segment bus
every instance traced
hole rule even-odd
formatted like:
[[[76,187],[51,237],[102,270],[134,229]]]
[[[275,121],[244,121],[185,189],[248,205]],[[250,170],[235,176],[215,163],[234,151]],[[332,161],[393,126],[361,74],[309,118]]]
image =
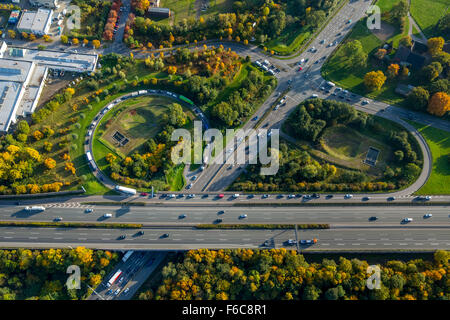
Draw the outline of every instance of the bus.
[[[134,195],[136,194],[136,190],[131,188],[129,188],[117,185],[115,186],[115,190],[126,194]]]
[[[134,251],[130,250],[131,251],[127,251],[123,257],[122,260],[124,262],[126,262],[131,255],[132,255]]]
[[[107,284],[107,287],[111,287],[112,284],[119,278],[122,273],[123,272],[119,269],[110,279]]]
[[[89,162],[93,160],[92,156],[89,150],[87,153],[86,151],[86,156]]]
[[[179,99],[191,105],[195,105],[194,104],[191,100],[187,98],[182,95],[179,95]]]

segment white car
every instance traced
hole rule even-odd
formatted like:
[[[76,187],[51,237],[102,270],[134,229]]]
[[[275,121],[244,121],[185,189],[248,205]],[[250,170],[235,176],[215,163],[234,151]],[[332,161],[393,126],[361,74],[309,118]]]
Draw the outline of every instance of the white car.
[[[424,215],[424,218],[431,218],[432,216],[432,214],[430,213],[428,213]]]
[[[411,222],[414,220],[411,218],[406,217],[401,221],[406,222]]]
[[[112,216],[112,214],[110,213],[106,213],[102,216],[105,218],[111,218]]]
[[[174,198],[175,198],[175,194],[170,194],[168,197],[169,199]]]
[[[89,208],[85,210],[85,213],[92,213],[93,211],[93,209]]]
[[[233,198],[237,198],[241,195],[238,194],[235,194],[234,193]]]
[[[130,288],[126,288],[123,292],[123,294],[127,294],[129,292]]]
[[[347,194],[343,197],[346,199],[349,199],[353,197],[353,195],[351,194]]]

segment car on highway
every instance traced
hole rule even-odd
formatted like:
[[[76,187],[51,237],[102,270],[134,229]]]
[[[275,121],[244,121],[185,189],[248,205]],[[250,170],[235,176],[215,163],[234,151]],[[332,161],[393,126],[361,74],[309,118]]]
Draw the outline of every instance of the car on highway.
[[[130,288],[129,287],[125,289],[122,294],[127,294],[129,292]]]
[[[266,199],[270,197],[269,196],[268,194],[264,194],[263,196],[262,194],[262,199]]]
[[[279,194],[279,196],[278,194],[276,198],[279,199],[284,198],[284,195],[283,194]]]
[[[320,44],[324,44],[326,40],[327,39],[322,39],[320,42]]]
[[[360,103],[363,105],[369,104],[369,101],[368,100],[364,100]]]
[[[317,243],[317,239],[315,238],[311,239],[301,240],[299,241],[301,245],[311,245]]]
[[[326,199],[330,199],[334,197],[334,195],[330,194],[326,196]]]
[[[161,238],[165,238],[169,237],[169,233],[166,233],[162,235],[161,234]]]
[[[251,120],[256,121],[258,118],[258,116],[256,116]]]
[[[239,219],[243,219],[247,218],[247,214],[241,214],[239,217]]]
[[[267,247],[270,246],[270,242],[271,241],[267,240],[265,242],[264,240],[263,246]]]
[[[432,216],[432,214],[430,213],[428,213],[424,215],[424,218],[431,218]]]
[[[191,182],[190,184],[186,186],[186,189],[191,189],[193,185]]]
[[[117,295],[119,294],[120,290],[120,288],[119,288],[114,292],[114,295],[118,296]]]
[[[316,60],[314,63],[314,64],[318,64],[319,62],[319,60]]]
[[[233,196],[232,197],[236,199],[237,197],[238,199],[240,195],[238,194],[233,194]]]
[[[402,222],[405,223],[412,222],[413,220],[413,218],[406,217],[404,218],[403,218]]]
[[[320,198],[320,195],[317,193],[313,193],[312,196],[312,198],[316,198],[316,199]]]
[[[285,241],[285,245],[291,246],[296,244],[296,241],[292,239],[289,239]]]
[[[140,193],[141,196],[148,196],[148,193],[144,192]]]
[[[126,235],[121,235],[117,238],[120,240],[122,240],[126,238]]]
[[[304,69],[301,67],[299,67],[298,71],[302,71]]]
[[[295,198],[295,195],[293,194],[291,194],[286,197],[289,199]]]
[[[93,211],[93,209],[89,208],[87,209],[85,209],[85,213],[92,213]]]
[[[175,194],[170,194],[169,196],[168,194],[168,199],[175,198],[176,197]]]
[[[64,219],[61,217],[55,217],[54,220],[56,222],[62,221]]]
[[[254,197],[254,195],[252,194],[250,194],[246,197],[249,199],[255,198]]]
[[[218,219],[214,220],[214,224],[218,224],[222,222],[224,220],[220,218],[216,218]]]
[[[177,198],[183,198],[184,196],[184,194],[178,194]]]
[[[102,216],[105,218],[111,218],[112,216],[112,214],[108,213],[106,213]]]
[[[390,201],[394,201],[396,199],[395,196],[390,196],[392,197],[388,197],[387,200]]]
[[[346,199],[354,198],[353,197],[353,195],[351,194],[347,194],[343,197]]]
[[[224,198],[224,194],[220,194],[216,197],[220,198]]]
[[[180,219],[183,219],[187,217],[187,215],[186,214],[182,214],[181,215],[180,214],[178,218]]]
[[[137,234],[139,236],[140,236],[144,235],[144,231],[140,230],[142,231],[138,231]]]
[[[375,216],[371,216],[371,218],[370,216],[368,220],[371,221],[375,221],[379,218]]]
[[[371,199],[369,196],[366,196],[362,198],[363,201],[367,201]]]

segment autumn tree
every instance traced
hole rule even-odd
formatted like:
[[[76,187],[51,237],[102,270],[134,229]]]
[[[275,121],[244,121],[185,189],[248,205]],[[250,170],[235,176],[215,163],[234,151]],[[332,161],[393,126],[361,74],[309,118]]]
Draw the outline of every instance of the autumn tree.
[[[371,91],[380,90],[387,78],[386,77],[382,71],[378,70],[379,71],[372,71],[367,73],[364,77],[364,83],[367,89]]]
[[[400,68],[401,67],[397,64],[390,64],[387,69],[387,76],[392,79],[393,78],[394,78],[398,75]]]
[[[434,115],[440,116],[441,117],[447,113],[450,109],[450,96],[447,94],[443,92],[436,92],[431,98],[428,105],[428,112]]]
[[[51,158],[48,158],[44,160],[44,163],[47,168],[48,169],[52,169],[56,166],[56,162],[55,160]]]
[[[432,54],[436,54],[442,51],[445,41],[442,37],[436,37],[432,38],[429,38],[427,42],[428,48],[430,53]]]
[[[95,49],[98,49],[99,48],[101,43],[100,42],[99,40],[92,40],[92,44]]]

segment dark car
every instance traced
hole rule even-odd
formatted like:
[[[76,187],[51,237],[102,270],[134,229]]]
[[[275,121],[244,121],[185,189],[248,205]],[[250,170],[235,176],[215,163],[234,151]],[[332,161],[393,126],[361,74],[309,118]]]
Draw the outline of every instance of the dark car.
[[[283,198],[285,196],[281,194],[279,196],[278,194],[276,198],[279,199]]]
[[[225,213],[224,210],[220,210],[219,212],[218,210],[218,214],[224,214]]]
[[[320,198],[320,195],[317,193],[313,193],[312,197],[315,198]]]
[[[204,198],[208,198],[209,195],[207,194],[205,194],[201,197]]]
[[[332,194],[330,194],[326,196],[326,199],[330,199],[334,197]]]
[[[137,232],[137,235],[140,236],[144,235],[144,231],[140,230],[142,231]]]
[[[213,222],[217,224],[222,222],[223,220],[219,218],[215,220],[215,221]]]
[[[126,238],[126,236],[125,235],[121,235],[117,238],[120,240],[122,240]]]
[[[170,236],[168,235],[170,234],[166,233],[162,235],[161,234],[161,238],[166,238]]]
[[[375,216],[371,216],[370,218],[369,216],[369,221],[375,221],[379,218]]]
[[[249,195],[246,197],[250,199],[254,198],[254,195],[253,194]]]
[[[295,196],[296,198],[300,198],[304,195],[300,194],[296,194]]]

